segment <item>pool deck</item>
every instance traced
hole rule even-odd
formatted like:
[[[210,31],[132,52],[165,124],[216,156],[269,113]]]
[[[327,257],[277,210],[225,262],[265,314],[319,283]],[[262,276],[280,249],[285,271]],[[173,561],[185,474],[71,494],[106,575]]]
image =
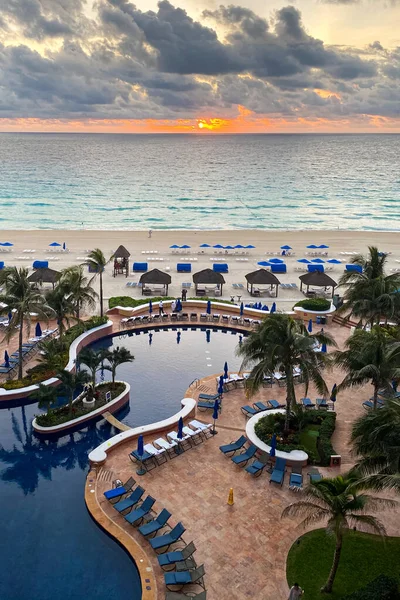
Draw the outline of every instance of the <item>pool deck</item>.
[[[127,480],[132,474],[149,494],[156,498],[155,511],[159,512],[164,506],[172,513],[171,524],[182,521],[187,530],[183,537],[186,542],[193,540],[197,549],[195,557],[198,564],[205,564],[207,596],[210,600],[239,600],[247,597],[256,600],[286,600],[288,593],[285,568],[287,554],[292,544],[305,531],[298,528],[296,521],[281,518],[282,510],[298,497],[288,487],[289,473],[282,487],[269,483],[269,476],[265,472],[258,478],[253,478],[220,452],[218,447],[235,439],[245,430],[246,418],[240,411],[241,405],[273,398],[283,402],[286,391],[275,384],[272,389],[264,388],[248,403],[242,388],[224,394],[222,413],[217,422],[218,434],[141,477],[135,476],[136,466],[128,459],[133,447],[132,442],[121,445],[110,453],[104,466],[91,473],[97,504],[104,516],[137,544],[145,554],[152,571],[145,571],[155,578],[150,584],[152,597],[157,600],[166,597],[163,576],[155,555],[147,541],[112,508],[103,495],[113,479]],[[331,476],[347,470],[353,461],[347,443],[351,425],[355,418],[364,412],[360,403],[371,395],[371,385],[340,393],[336,403],[337,425],[333,438],[334,449],[342,456],[342,468],[319,468],[323,474]],[[389,535],[400,535],[400,510],[380,515]],[[215,374],[202,380],[197,388],[193,386],[184,395],[196,398],[200,392],[215,392]],[[333,325],[328,328],[341,347],[349,333],[348,329]],[[342,380],[342,374],[336,370],[325,374],[328,387]],[[197,413],[197,418],[204,422],[211,422],[211,411]],[[226,504],[230,487],[234,489],[234,506]],[[304,386],[298,385],[297,390],[298,398],[303,395]],[[311,387],[307,395],[314,399],[317,395]],[[303,475],[306,481],[308,468],[304,468]],[[151,435],[145,442],[154,441]]]

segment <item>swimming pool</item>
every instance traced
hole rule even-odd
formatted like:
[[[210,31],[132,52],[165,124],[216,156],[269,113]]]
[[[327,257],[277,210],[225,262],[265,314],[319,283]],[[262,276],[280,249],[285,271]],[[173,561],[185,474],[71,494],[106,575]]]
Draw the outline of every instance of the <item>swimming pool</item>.
[[[141,596],[140,581],[134,565],[126,553],[92,521],[85,507],[83,495],[85,477],[88,469],[87,453],[115,433],[111,426],[103,420],[66,435],[49,440],[39,438],[32,432],[31,421],[38,412],[37,403],[20,406],[0,406],[0,501],[2,524],[2,540],[0,590],[0,598],[7,600],[23,600],[28,599],[53,600],[57,597],[67,600],[80,600],[83,596],[91,600],[139,600]],[[125,346],[135,355],[135,362],[120,366],[116,378],[126,380],[131,386],[130,405],[115,415],[130,426],[141,425],[167,417],[180,409],[180,402],[188,386],[195,378],[222,371],[225,360],[231,369],[237,369],[240,361],[234,354],[240,337],[230,332],[181,327],[172,329],[110,337],[95,343],[92,347],[109,346]],[[109,379],[109,373],[104,370],[104,378]]]

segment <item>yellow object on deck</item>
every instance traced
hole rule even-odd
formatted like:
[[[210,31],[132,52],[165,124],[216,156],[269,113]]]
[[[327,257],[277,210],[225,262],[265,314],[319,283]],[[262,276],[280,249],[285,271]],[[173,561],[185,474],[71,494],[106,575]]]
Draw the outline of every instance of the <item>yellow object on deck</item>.
[[[110,413],[109,412],[105,412],[102,416],[113,426],[119,430],[122,431],[126,431],[132,428],[130,428],[130,427],[121,422],[117,419]]]
[[[234,504],[233,488],[230,488],[227,504],[231,506]]]

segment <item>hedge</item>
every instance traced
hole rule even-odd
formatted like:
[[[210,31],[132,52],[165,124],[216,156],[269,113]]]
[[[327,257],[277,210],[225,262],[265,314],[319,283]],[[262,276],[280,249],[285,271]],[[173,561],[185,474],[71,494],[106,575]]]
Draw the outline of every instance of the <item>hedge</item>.
[[[173,300],[177,298],[168,296],[158,297],[149,297],[137,299],[127,296],[118,296],[116,297],[111,297],[109,300],[109,310],[117,306],[134,308],[141,305],[148,304],[150,301],[155,302]],[[229,301],[217,299],[209,297],[203,297],[199,298],[195,297],[187,298],[189,300],[199,300],[223,303],[226,304],[235,304]]]
[[[400,600],[399,586],[397,580],[382,574],[380,575],[366,586],[351,594],[346,596],[341,600]]]
[[[335,429],[336,416],[336,412],[327,412],[324,419],[321,423],[320,429],[319,436],[317,440],[317,446],[320,457],[320,464],[323,466],[330,466],[330,456],[336,454],[331,442],[331,438]]]
[[[307,310],[316,311],[321,311],[321,312],[329,310],[331,306],[331,302],[329,300],[322,298],[312,298],[310,299],[305,299],[298,302],[293,306],[297,307],[301,307]]]

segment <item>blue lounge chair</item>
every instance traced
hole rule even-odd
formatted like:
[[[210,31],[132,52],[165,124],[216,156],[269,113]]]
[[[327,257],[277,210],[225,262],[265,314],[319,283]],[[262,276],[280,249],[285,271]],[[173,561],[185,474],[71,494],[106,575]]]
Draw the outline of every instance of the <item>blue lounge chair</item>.
[[[308,475],[310,479],[310,482],[317,482],[321,480],[323,478],[319,471],[312,471],[314,472],[309,472]]]
[[[139,532],[144,536],[148,536],[156,533],[161,529],[166,526],[168,521],[172,514],[164,508],[157,517],[153,520],[139,527]]]
[[[264,404],[265,403],[258,401],[260,402],[257,402],[253,403],[253,405],[258,411],[262,411],[269,410],[268,406]]]
[[[220,394],[214,394],[210,395],[210,394],[201,393],[200,395],[199,393],[199,399],[212,401],[215,402],[215,400],[220,398]]]
[[[317,398],[316,401],[317,407],[320,408],[328,408],[328,404],[326,400],[327,399],[321,398]]]
[[[233,456],[231,460],[236,464],[241,466],[247,464],[247,463],[250,459],[254,457],[257,451],[257,447],[256,446],[252,444],[245,451],[245,452],[238,455]]]
[[[254,416],[260,412],[260,410],[258,410],[249,405],[246,405],[241,407],[241,410],[246,417]]]
[[[143,519],[151,510],[155,502],[154,498],[150,496],[147,496],[143,503],[139,508],[134,510],[128,514],[124,517],[126,521],[132,524]]]
[[[301,402],[303,407],[307,408],[311,408],[315,406],[315,404],[311,402],[310,398],[306,397],[300,399]]]
[[[119,499],[123,496],[131,491],[136,482],[134,478],[132,477],[127,480],[127,482],[121,486],[112,489],[104,492],[104,497],[111,502]]]
[[[278,457],[278,459],[277,457],[275,463],[270,479],[270,483],[273,482],[280,484],[281,486],[283,485],[284,477],[286,466],[286,460]]]
[[[128,509],[132,509],[140,500],[144,493],[144,489],[142,487],[138,486],[132,493],[129,497],[114,504],[114,508],[121,513]]]
[[[201,409],[205,410],[209,409],[213,410],[214,408],[214,402],[216,401],[210,402],[203,401],[199,401],[197,402],[197,406],[201,411]],[[219,411],[222,408],[221,401],[219,401]]]
[[[303,485],[302,467],[294,465],[291,472],[290,477],[289,484],[289,488],[296,489],[301,489]]]
[[[251,464],[247,466],[246,465],[245,471],[256,477],[260,476],[265,467],[266,467],[267,463],[264,463],[258,460],[256,460]]]
[[[155,550],[166,547],[168,549],[171,545],[179,540],[185,531],[185,528],[180,521],[168,534],[162,535],[149,540],[152,547]]]
[[[204,588],[204,582],[203,580],[205,573],[204,565],[200,565],[199,567],[190,571],[172,571],[164,574],[165,583],[167,588],[171,588],[172,587],[180,589],[187,584],[195,584],[199,585]]]
[[[224,454],[228,454],[232,452],[234,453],[242,448],[247,441],[247,438],[243,435],[235,441],[229,444],[220,446],[219,448]]]
[[[133,450],[130,454],[129,456],[132,462],[134,461],[137,462],[142,462],[143,465],[147,471],[151,470],[151,468],[156,468],[157,464],[153,455],[145,451],[144,451],[142,457],[138,454],[137,450]],[[150,464],[154,465],[150,468],[149,469],[149,464]]]
[[[164,553],[159,555],[158,558],[159,565],[163,568],[168,566],[175,565],[175,563],[182,562],[188,560],[195,552],[196,548],[193,542],[191,542],[181,550]]]
[[[266,401],[268,402],[266,403],[269,404],[271,408],[275,409],[282,408],[282,405],[276,400],[274,399]]]

